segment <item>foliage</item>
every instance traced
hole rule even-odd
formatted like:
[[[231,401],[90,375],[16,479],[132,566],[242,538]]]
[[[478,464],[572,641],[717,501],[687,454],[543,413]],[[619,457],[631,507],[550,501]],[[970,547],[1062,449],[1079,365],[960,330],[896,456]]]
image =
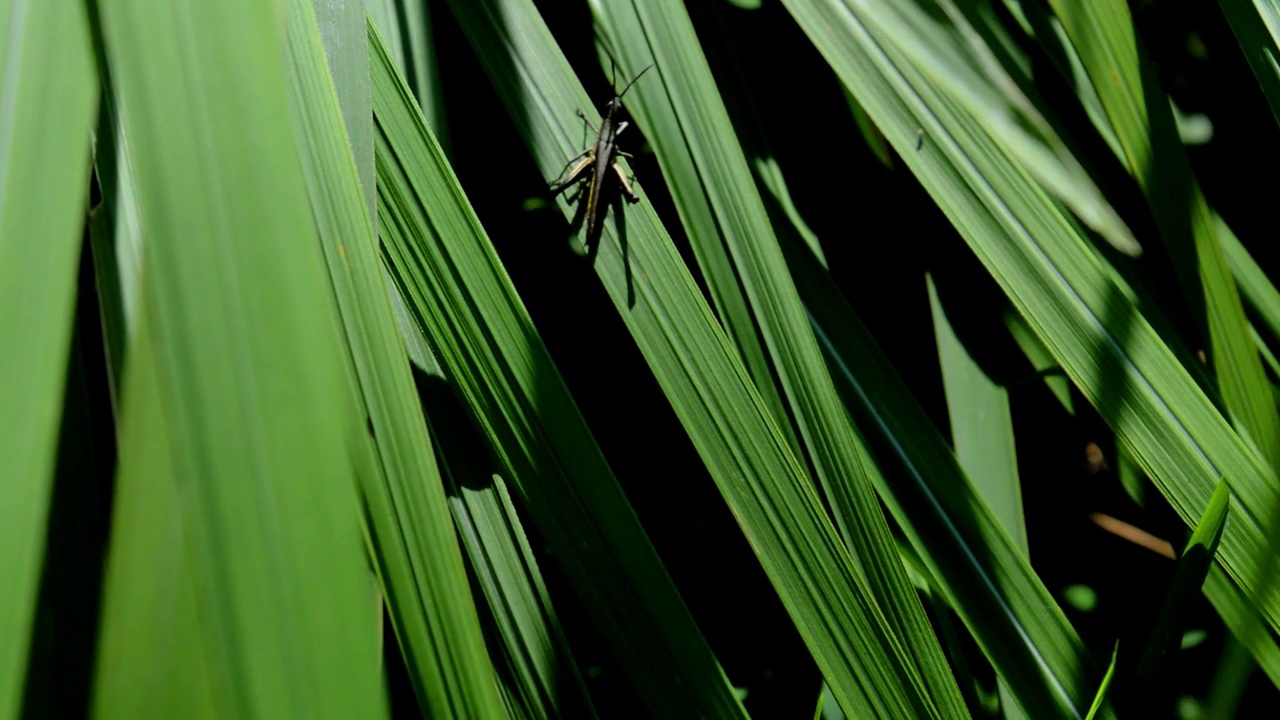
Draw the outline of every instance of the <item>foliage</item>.
[[[1280,537],[1280,417],[1276,409],[1280,304],[1260,227],[1272,217],[1246,181],[1215,169],[1241,147],[1173,100],[1228,123],[1251,122],[1276,150],[1275,17],[1268,3],[1224,2],[1222,14],[1179,15],[1161,4],[930,0],[732,2],[468,0],[48,0],[0,0],[0,450],[0,720],[12,717],[742,717],[1013,717],[1220,717],[1277,699],[1280,607],[1273,566]],[[550,195],[548,182],[589,144],[614,85],[651,66],[624,98],[616,159],[597,147],[604,231],[588,239],[585,192]],[[1212,82],[1267,100],[1221,107],[1186,92]],[[1171,51],[1169,26],[1190,39]]]

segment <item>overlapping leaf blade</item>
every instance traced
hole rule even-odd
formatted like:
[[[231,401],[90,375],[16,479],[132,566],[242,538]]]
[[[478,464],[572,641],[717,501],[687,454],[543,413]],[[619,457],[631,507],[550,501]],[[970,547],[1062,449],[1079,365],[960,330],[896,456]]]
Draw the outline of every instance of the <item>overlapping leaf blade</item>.
[[[761,333],[788,410],[774,413],[775,423],[785,428],[794,418],[801,447],[834,511],[836,522],[879,607],[905,647],[943,716],[962,717],[967,713],[937,641],[903,569],[868,478],[867,458],[830,376],[756,186],[687,14],[678,2],[596,4],[596,15],[619,59],[633,67],[656,62],[655,77],[629,94],[628,105],[658,153],[672,194],[681,198],[689,213],[708,219],[687,231],[701,258],[721,257],[735,271],[727,277],[707,273],[709,286],[731,285],[722,294],[731,295],[740,282],[751,310],[750,324],[735,334]],[[756,377],[756,385],[773,380]]]
[[[1029,556],[1012,419],[1007,391],[987,377],[957,336],[933,280],[929,277],[929,295],[945,391],[953,445],[959,462],[967,475],[975,481],[975,489],[985,501],[1024,557]],[[999,685],[1002,709],[1009,720],[1019,717],[1020,709],[1009,706],[1014,702],[1006,682]]]
[[[974,488],[951,449],[827,275],[810,253],[794,242],[787,245],[788,259],[840,388],[861,427],[866,428],[885,469],[897,466],[896,473],[872,473],[878,492],[904,531],[949,605],[956,611],[1023,707],[1033,717],[1081,718],[1101,675],[1075,631],[1018,546]]]
[[[1280,419],[1244,316],[1242,304],[1217,232],[1213,216],[1195,178],[1178,134],[1170,105],[1138,40],[1127,3],[1110,0],[1097,0],[1084,5],[1050,1],[1077,51],[1117,135],[1128,170],[1143,189],[1196,321],[1209,342],[1209,360],[1217,381],[1217,388],[1241,435],[1251,440],[1273,470],[1280,468]]]
[[[741,716],[742,709],[639,524],[564,385],[408,91],[373,33],[374,107],[378,130],[379,210],[387,263],[416,320],[432,343],[445,374],[468,409],[504,475],[510,479],[591,616],[652,711],[664,717]]]
[[[143,226],[148,230],[143,263],[142,318],[147,331],[131,350],[124,405],[128,447],[143,448],[121,467],[120,494],[155,507],[144,518],[172,508],[173,544],[155,557],[181,558],[175,581],[160,576],[175,568],[155,564],[138,538],[150,529],[115,523],[100,668],[142,667],[186,657],[165,687],[167,704],[158,702],[148,683],[100,682],[96,713],[105,717],[174,716],[176,707],[266,717],[377,717],[385,715],[358,520],[350,442],[360,437],[343,373],[332,303],[310,216],[288,107],[282,18],[266,4],[236,0],[217,2],[104,2],[101,26],[129,137],[147,139],[133,147]],[[167,610],[184,617],[175,634],[157,635],[147,625],[147,613]],[[133,603],[134,593],[166,585],[155,603]],[[138,508],[116,506],[117,517],[127,517]]]
[[[761,405],[674,248],[644,201],[625,212],[610,213],[595,261],[596,270],[681,421],[707,465],[842,705],[855,713],[893,715],[930,713],[932,703],[921,696],[922,687],[902,660],[896,644],[794,458]],[[574,108],[587,106],[581,88],[566,70],[540,19],[524,2],[455,5],[457,15],[540,167],[549,177],[574,153],[578,124],[571,120]]]
[[[1070,376],[1097,407],[1185,520],[1192,523],[1206,504],[1218,477],[1227,475],[1240,501],[1241,513],[1225,535],[1219,560],[1234,580],[1248,591],[1258,588],[1256,560],[1267,547],[1259,519],[1268,515],[1275,477],[1231,429],[1132,304],[1074,225],[975,119],[945,99],[886,39],[873,36],[846,7],[833,2],[790,0],[786,4],[844,80],[849,84],[885,133]],[[1255,598],[1274,627],[1280,618],[1280,602],[1273,598]],[[911,127],[923,128],[933,141],[920,153],[913,149]]]
[[[0,342],[0,382],[4,385],[0,431],[0,458],[4,458],[4,481],[0,483],[0,611],[0,718],[17,717],[42,560],[49,492],[52,483],[68,351],[70,345],[77,271],[87,193],[85,180],[96,93],[88,19],[80,3],[5,0],[0,3],[0,165]],[[51,76],[58,83],[59,93],[47,91]]]
[[[352,410],[356,427],[367,416],[376,456],[360,466],[360,484],[377,570],[412,681],[424,711],[434,717],[489,718],[503,714],[438,470],[394,316],[352,152],[322,50],[310,0],[291,0],[289,26],[292,97],[298,120],[304,174],[350,356],[360,401]],[[363,16],[359,26],[368,36]]]

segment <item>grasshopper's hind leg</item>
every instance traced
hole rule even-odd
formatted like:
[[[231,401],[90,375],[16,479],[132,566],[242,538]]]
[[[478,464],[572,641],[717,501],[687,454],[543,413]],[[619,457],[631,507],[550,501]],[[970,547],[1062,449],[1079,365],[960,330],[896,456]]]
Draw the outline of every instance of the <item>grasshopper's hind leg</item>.
[[[568,172],[568,178],[562,183],[551,182],[552,197],[556,196],[575,183],[581,178],[583,172],[589,168],[594,160],[594,153],[593,148],[589,148],[570,160],[556,177],[557,180]]]
[[[615,162],[611,166],[615,173],[619,182],[621,190],[631,204],[637,203],[640,199],[633,189],[630,181],[627,177],[621,166]]]

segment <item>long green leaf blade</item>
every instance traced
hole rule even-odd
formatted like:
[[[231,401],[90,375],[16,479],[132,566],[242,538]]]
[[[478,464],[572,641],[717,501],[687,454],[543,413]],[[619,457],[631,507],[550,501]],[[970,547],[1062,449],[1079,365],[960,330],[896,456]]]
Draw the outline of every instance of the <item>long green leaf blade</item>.
[[[905,662],[890,628],[826,516],[806,476],[776,428],[675,249],[644,201],[608,216],[593,266],[729,505],[840,703],[852,714],[930,716],[938,711],[909,663]],[[551,176],[577,151],[573,108],[587,106],[585,94],[528,2],[488,2],[479,6],[455,4],[455,12],[493,82],[545,176]],[[560,204],[567,217],[573,214],[567,203]]]
[[[133,337],[125,387],[128,412],[121,422],[119,469],[114,499],[110,553],[103,591],[102,628],[98,645],[98,667],[95,678],[94,717],[147,718],[181,717],[199,719],[218,717],[214,670],[206,644],[201,637],[201,617],[187,527],[170,453],[157,360],[145,315],[140,313]],[[148,638],[182,638],[182,642],[147,642]]]
[[[878,492],[910,540],[948,604],[953,607],[1022,706],[1033,717],[1081,718],[1099,674],[1082,642],[1018,546],[971,484],[952,450],[865,327],[858,320],[827,273],[806,249],[793,242],[787,245],[788,259],[842,393],[860,424],[901,470],[892,474],[872,473]]]
[[[898,151],[1074,381],[1102,413],[1186,523],[1199,517],[1219,477],[1228,476],[1241,511],[1225,533],[1219,558],[1224,568],[1259,604],[1274,628],[1280,620],[1280,599],[1255,597],[1261,576],[1255,560],[1265,554],[1266,538],[1259,521],[1270,513],[1275,476],[1229,426],[1126,295],[1102,260],[1082,238],[1079,230],[986,131],[981,122],[945,99],[887,40],[873,37],[855,16],[831,2],[788,0],[787,4],[811,38],[853,90]],[[923,128],[932,142],[917,152],[913,128]]]
[[[1111,661],[1099,687],[1096,695],[1084,720],[1094,720],[1103,705],[1115,673],[1118,651],[1118,641],[1113,650]]]
[[[1219,484],[1179,559],[1173,582],[1158,615],[1148,643],[1138,664],[1139,676],[1153,680],[1167,654],[1174,649],[1181,636],[1182,627],[1194,601],[1198,599],[1210,568],[1227,516],[1230,492],[1226,483],[1223,479]]]
[[[702,214],[714,218],[709,228],[687,228],[692,244],[702,248],[701,257],[723,254],[735,271],[729,278],[708,277],[712,286],[722,281],[744,287],[753,322],[743,333],[759,327],[789,412],[772,415],[777,425],[785,428],[793,417],[805,452],[834,511],[836,523],[877,604],[908,652],[907,665],[914,665],[943,717],[963,717],[968,714],[937,640],[902,566],[868,477],[867,459],[828,371],[748,165],[685,10],[678,2],[661,1],[596,6],[596,13],[620,59],[633,66],[656,62],[655,78],[627,96],[639,124],[659,152],[660,160],[689,158],[689,162],[663,165],[670,189],[687,205],[702,205]]]
[[[377,457],[359,477],[377,567],[389,610],[422,710],[433,717],[486,718],[503,716],[502,709],[436,463],[394,316],[348,137],[322,49],[310,0],[290,0],[289,48],[293,101],[298,115],[304,172],[361,400],[354,424],[367,416]],[[367,38],[367,24],[361,19],[362,38]]]
[[[444,371],[486,439],[505,477],[510,478],[587,610],[652,711],[660,717],[739,717],[745,713],[656,555],[530,321],[404,83],[395,70],[376,31],[371,31],[374,66],[374,107],[378,130],[379,211],[387,262],[421,330],[431,342]]]
[[[1051,0],[1051,4],[1076,48],[1120,143],[1129,171],[1143,189],[1188,300],[1210,344],[1209,358],[1222,397],[1241,435],[1251,439],[1273,469],[1280,468],[1280,419],[1249,330],[1239,295],[1216,230],[1214,218],[1192,172],[1167,99],[1139,43],[1127,3],[1111,0],[1096,0],[1085,5]]]
[[[0,382],[5,386],[0,428],[0,458],[4,458],[5,478],[0,484],[0,627],[0,718],[17,717],[41,563],[74,307],[77,268],[87,196],[88,151],[96,94],[88,20],[82,3],[45,0],[2,0],[0,4],[0,169],[0,333],[5,349],[0,352]]]
[[[103,634],[124,632],[117,644],[105,644],[99,667],[145,661],[168,643],[199,644],[209,683],[183,674],[173,692],[211,688],[219,712],[273,718],[385,716],[386,707],[377,675],[377,643],[372,631],[349,443],[361,429],[343,411],[350,407],[349,387],[343,376],[331,298],[310,216],[287,99],[283,15],[264,2],[125,1],[101,4],[104,40],[130,138],[147,138],[133,147],[142,218],[148,233],[144,250],[143,313],[151,334],[129,361],[155,376],[129,382],[154,389],[165,432],[146,422],[132,442],[153,443],[165,461],[125,465],[119,483],[151,487],[173,482],[181,536],[198,622],[174,638],[139,632],[138,609],[126,602],[133,585],[116,584],[121,596],[109,598]],[[101,685],[96,710],[105,717],[167,716],[163,708],[147,708],[148,685]],[[146,567],[147,556],[112,553],[113,573],[162,573],[163,567]]]
[[[968,476],[974,479],[976,489],[1024,556],[1029,554],[1022,505],[1021,485],[1018,474],[1013,424],[1007,391],[987,377],[964,346],[949,320],[932,277],[928,277],[928,290],[945,390],[953,444],[958,460]],[[998,687],[1003,712],[1007,720],[1022,718],[1021,710],[1015,704],[1007,683],[1002,681]]]

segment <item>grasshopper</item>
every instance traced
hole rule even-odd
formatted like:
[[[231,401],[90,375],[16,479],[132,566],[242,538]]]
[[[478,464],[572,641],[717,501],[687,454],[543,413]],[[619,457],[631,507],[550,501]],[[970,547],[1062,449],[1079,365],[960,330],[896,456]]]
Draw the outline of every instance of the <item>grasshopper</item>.
[[[619,156],[634,159],[630,154],[620,150],[616,144],[616,138],[630,123],[621,121],[616,118],[621,109],[621,99],[631,87],[652,65],[642,70],[618,93],[607,103],[599,130],[593,126],[581,109],[576,112],[597,136],[596,142],[581,153],[568,161],[557,178],[563,177],[568,171],[568,178],[560,184],[552,183],[552,196],[558,195],[584,178],[588,179],[586,216],[587,234],[587,245],[592,245],[598,240],[602,227],[603,214],[601,207],[607,175],[612,171],[622,192],[631,204],[640,201],[625,173],[615,159]]]

